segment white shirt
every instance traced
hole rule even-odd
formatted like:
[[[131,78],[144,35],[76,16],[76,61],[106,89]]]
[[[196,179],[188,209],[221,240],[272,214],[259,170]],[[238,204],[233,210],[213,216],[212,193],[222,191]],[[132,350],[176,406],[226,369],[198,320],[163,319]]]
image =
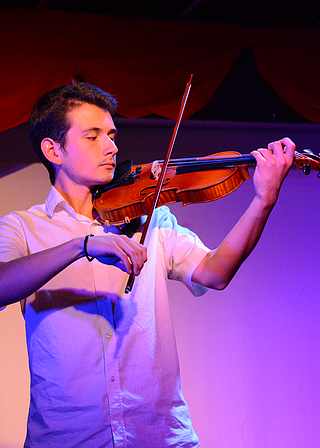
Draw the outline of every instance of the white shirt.
[[[156,210],[147,239],[148,259],[130,294],[123,294],[128,275],[112,264],[104,264],[97,260],[90,263],[85,257],[74,262],[27,299],[24,312],[31,379],[31,398],[25,448],[82,448],[165,448],[170,447],[189,448],[198,447],[198,440],[191,423],[187,407],[181,391],[179,366],[174,334],[171,321],[166,282],[167,277],[183,281],[195,296],[205,292],[204,288],[191,282],[192,273],[209,250],[193,232],[179,226],[167,207],[161,207]],[[12,212],[0,219],[0,261],[7,261],[56,246],[76,237],[82,237],[88,234],[100,235],[117,231],[76,213],[52,186],[45,203],[31,207],[28,211]],[[140,235],[136,233],[133,238],[138,239]]]

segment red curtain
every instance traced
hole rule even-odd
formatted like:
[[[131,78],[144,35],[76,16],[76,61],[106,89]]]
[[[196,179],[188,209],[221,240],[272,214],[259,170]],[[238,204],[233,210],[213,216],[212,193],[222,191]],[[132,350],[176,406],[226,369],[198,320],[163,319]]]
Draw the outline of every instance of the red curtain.
[[[228,72],[243,48],[251,48],[254,52],[258,68],[262,76],[285,101],[302,116],[314,122],[320,122],[320,92],[318,86],[320,67],[318,59],[320,40],[320,31],[286,30],[280,31],[245,29],[235,26],[214,26],[208,23],[147,21],[135,19],[118,19],[90,14],[37,10],[6,10],[0,17],[1,59],[0,86],[0,130],[9,129],[27,120],[33,103],[38,96],[45,91],[66,82],[77,76],[96,84],[115,95],[119,101],[119,112],[122,116],[134,118],[154,114],[175,119],[178,108],[178,102],[190,73],[194,73],[194,81],[186,113],[187,117],[205,106]]]
[[[281,30],[275,31],[266,30],[252,31],[250,37],[252,49],[253,48],[258,69],[262,77],[268,82],[284,101],[308,120],[316,122],[320,122],[320,65],[319,57],[320,51],[320,30],[301,30],[295,30],[285,31]]]

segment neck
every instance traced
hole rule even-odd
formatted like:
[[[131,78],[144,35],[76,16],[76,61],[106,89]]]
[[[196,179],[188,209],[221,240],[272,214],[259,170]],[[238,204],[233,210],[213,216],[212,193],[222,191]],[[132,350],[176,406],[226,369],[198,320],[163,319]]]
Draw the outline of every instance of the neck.
[[[69,179],[61,179],[57,178],[55,182],[54,186],[57,190],[63,197],[70,206],[78,213],[91,219],[93,219],[93,213],[92,198],[90,188],[86,186],[77,184],[73,182]]]

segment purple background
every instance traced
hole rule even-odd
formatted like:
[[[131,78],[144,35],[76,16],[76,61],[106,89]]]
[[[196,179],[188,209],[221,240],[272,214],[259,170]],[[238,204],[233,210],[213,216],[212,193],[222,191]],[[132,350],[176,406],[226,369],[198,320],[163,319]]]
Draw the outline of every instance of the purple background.
[[[305,176],[299,171],[292,170],[285,182],[279,199],[258,245],[226,290],[209,292],[201,298],[193,298],[183,286],[176,282],[169,282],[172,301],[172,308],[181,363],[183,383],[195,426],[201,438],[203,448],[317,448],[320,444],[319,416],[320,396],[318,384],[320,375],[319,346],[320,287],[319,282],[319,202],[320,180],[315,175]],[[246,152],[283,136],[291,136],[300,147],[309,147],[318,153],[320,125],[279,125],[188,122],[179,133],[175,155],[203,155],[228,148]],[[253,195],[252,181],[248,180],[237,192],[216,202],[183,207],[178,204],[171,207],[182,224],[197,232],[204,242],[212,248],[218,244],[245,210]],[[119,146],[122,160],[129,157],[136,161],[148,161],[161,157],[167,144],[172,123],[159,120],[123,121],[119,123],[120,133]],[[23,154],[22,160],[28,160],[29,148],[25,141],[24,126],[0,136],[1,161],[9,159],[10,154]],[[8,204],[8,196],[12,195],[13,203],[28,205],[46,194],[45,188],[39,192],[39,185],[45,185],[40,178],[24,178],[25,191],[34,191],[34,197],[24,197],[19,183],[10,193],[2,182],[2,204]],[[3,343],[9,347],[13,342],[3,330],[7,316],[6,311],[0,314],[0,332]],[[16,383],[5,385],[6,390],[17,387]],[[0,447],[6,446],[2,442],[0,429]],[[12,408],[18,407],[20,403],[14,402]],[[16,348],[13,344],[10,350],[15,353]]]

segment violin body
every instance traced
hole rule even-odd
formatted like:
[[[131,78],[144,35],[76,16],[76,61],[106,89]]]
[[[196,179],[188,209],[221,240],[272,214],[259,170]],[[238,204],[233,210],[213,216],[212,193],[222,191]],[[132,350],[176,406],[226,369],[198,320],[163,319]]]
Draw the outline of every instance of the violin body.
[[[212,169],[203,167],[195,173],[194,165],[203,162],[230,158],[234,159],[240,153],[232,151],[226,151],[195,159],[195,163],[188,162],[177,164],[172,161],[167,169],[157,205],[162,205],[176,202],[180,202],[184,205],[193,203],[214,201],[226,196],[236,190],[249,176],[247,166],[237,166]],[[154,163],[131,166],[131,171],[121,178],[115,184],[105,188],[103,192],[98,190],[94,195],[93,204],[103,222],[108,225],[120,225],[126,223],[138,217],[149,213],[152,205],[157,184],[157,178],[153,174]]]

